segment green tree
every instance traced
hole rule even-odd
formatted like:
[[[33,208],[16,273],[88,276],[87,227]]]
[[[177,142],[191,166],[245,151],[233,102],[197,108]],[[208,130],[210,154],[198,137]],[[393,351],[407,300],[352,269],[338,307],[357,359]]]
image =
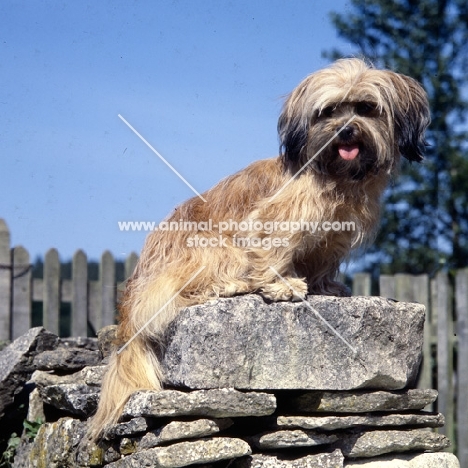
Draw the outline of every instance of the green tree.
[[[340,36],[353,44],[356,54],[369,58],[376,66],[389,68],[417,79],[427,91],[431,108],[432,122],[427,135],[428,147],[424,164],[410,164],[404,159],[400,175],[386,192],[380,232],[373,246],[365,257],[381,264],[381,271],[385,273],[407,272],[416,274],[433,272],[444,264],[451,268],[467,267],[468,262],[468,134],[466,125],[468,105],[468,2],[464,0],[351,0],[350,7],[345,13],[332,13],[332,21]],[[324,54],[330,58],[344,57],[339,51],[334,50]]]

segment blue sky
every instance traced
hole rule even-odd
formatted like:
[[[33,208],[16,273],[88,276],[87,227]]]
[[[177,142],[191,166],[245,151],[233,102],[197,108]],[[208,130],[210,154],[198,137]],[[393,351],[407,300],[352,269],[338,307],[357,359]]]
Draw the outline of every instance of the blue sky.
[[[0,215],[9,225],[13,245],[23,245],[34,259],[52,247],[57,248],[62,260],[68,260],[79,247],[92,259],[98,259],[104,250],[109,250],[119,259],[142,248],[146,233],[119,232],[118,221],[160,221],[177,205],[193,195],[192,191],[167,168],[117,116],[122,115],[200,192],[255,160],[275,156],[278,150],[276,126],[283,96],[292,90],[305,76],[327,64],[321,53],[335,46],[347,53],[353,53],[353,47],[338,39],[329,19],[329,11],[347,11],[347,1],[252,0],[112,1],[2,1],[0,5],[0,96],[1,184]]]

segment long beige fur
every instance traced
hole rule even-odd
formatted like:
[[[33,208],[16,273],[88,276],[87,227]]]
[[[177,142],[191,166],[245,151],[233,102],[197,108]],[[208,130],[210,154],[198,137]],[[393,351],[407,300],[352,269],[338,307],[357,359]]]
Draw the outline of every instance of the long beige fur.
[[[161,389],[164,377],[159,361],[165,331],[180,309],[213,298],[256,292],[271,300],[298,300],[309,294],[348,295],[348,290],[335,279],[341,263],[351,251],[372,239],[379,220],[379,200],[402,155],[411,161],[421,161],[424,144],[424,132],[429,122],[428,104],[424,90],[413,79],[388,71],[378,70],[358,59],[346,59],[309,76],[287,98],[279,119],[278,128],[282,154],[277,158],[258,161],[224,180],[203,194],[206,203],[196,196],[179,206],[165,222],[211,222],[215,226],[224,221],[256,220],[262,223],[306,220],[318,222],[355,222],[355,231],[277,232],[240,232],[236,228],[222,233],[225,245],[217,247],[189,247],[191,238],[196,234],[207,239],[220,237],[217,230],[155,231],[148,236],[136,269],[128,284],[120,309],[118,339],[124,350],[112,356],[103,383],[99,407],[90,425],[90,436],[97,438],[105,426],[117,422],[127,399],[135,391],[142,389]],[[268,248],[257,243],[273,235],[283,240],[280,246]],[[353,155],[358,151],[357,157],[342,158],[341,154]],[[242,246],[237,242],[239,235],[245,239]],[[255,240],[249,247],[246,239]],[[189,281],[202,268],[197,277]]]

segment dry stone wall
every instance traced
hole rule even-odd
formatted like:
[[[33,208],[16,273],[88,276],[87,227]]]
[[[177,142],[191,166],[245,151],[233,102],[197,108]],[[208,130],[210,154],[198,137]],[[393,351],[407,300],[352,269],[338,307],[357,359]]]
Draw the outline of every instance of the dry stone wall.
[[[102,330],[98,341],[91,339],[61,340],[41,328],[32,329],[0,353],[0,370],[2,422],[17,415],[17,396],[27,391],[30,400],[24,417],[31,421],[45,420],[35,435],[25,429],[14,462],[15,468],[134,468],[147,467],[172,468],[196,465],[237,468],[433,468],[459,468],[458,459],[446,450],[451,442],[436,430],[444,424],[444,415],[428,411],[438,397],[435,390],[413,388],[421,358],[424,310],[420,305],[393,302],[382,298],[350,298],[310,297],[306,303],[267,303],[259,296],[247,295],[229,299],[222,299],[184,310],[168,330],[164,362],[168,385],[162,392],[144,391],[135,393],[128,401],[120,423],[107,428],[99,444],[89,444],[84,437],[87,421],[98,404],[101,382],[112,345],[113,327]]]

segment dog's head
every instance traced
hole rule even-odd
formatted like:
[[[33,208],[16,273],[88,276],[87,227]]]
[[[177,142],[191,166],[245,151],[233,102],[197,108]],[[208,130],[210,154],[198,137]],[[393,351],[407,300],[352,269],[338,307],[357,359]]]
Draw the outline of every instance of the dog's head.
[[[328,176],[361,180],[369,174],[376,174],[383,171],[390,173],[397,165],[400,155],[411,161],[421,162],[425,146],[424,133],[430,122],[429,107],[425,91],[414,79],[394,72],[375,69],[358,59],[344,59],[336,62],[330,67],[308,76],[291,94],[286,101],[278,122],[278,127],[282,156],[289,167],[299,168],[310,162],[309,166],[314,170]]]

